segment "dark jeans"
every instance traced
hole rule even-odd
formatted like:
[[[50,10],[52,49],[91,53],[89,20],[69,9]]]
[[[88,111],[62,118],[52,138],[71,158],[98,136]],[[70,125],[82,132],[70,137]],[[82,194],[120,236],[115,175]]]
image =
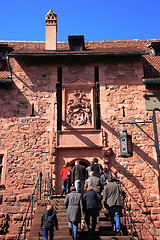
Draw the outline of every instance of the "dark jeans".
[[[49,228],[45,228],[43,229],[44,233],[44,240],[48,240],[48,233],[49,233],[50,238],[49,239],[52,240],[53,240],[54,234],[53,227],[51,228],[47,229]]]
[[[92,230],[94,233],[96,226],[98,213],[98,209],[93,208],[91,209],[87,209],[85,212],[85,219],[88,229],[88,230]],[[92,219],[92,225],[91,222],[91,217]]]
[[[62,190],[64,193],[64,190],[66,194],[68,194],[70,190],[70,180],[68,179],[62,179],[62,183],[63,187]]]

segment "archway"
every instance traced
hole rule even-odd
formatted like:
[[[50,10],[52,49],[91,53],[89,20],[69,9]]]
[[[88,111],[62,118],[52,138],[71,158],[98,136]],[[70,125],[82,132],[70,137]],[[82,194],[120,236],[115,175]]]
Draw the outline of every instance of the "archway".
[[[79,158],[77,158],[72,160],[71,159],[70,164],[72,167],[75,166],[75,162],[76,160],[80,160],[80,164],[84,166],[86,169],[89,165],[90,167],[90,161],[89,161],[85,159]]]

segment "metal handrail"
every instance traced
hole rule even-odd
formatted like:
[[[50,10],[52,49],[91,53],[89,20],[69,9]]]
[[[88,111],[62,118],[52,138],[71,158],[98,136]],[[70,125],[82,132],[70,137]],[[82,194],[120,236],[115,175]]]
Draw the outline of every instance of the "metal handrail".
[[[53,197],[55,191],[54,190],[52,180],[52,176],[49,175],[49,173],[45,176],[44,187],[44,200],[47,195],[47,199],[50,199],[50,201]]]
[[[131,231],[131,239],[133,240],[135,239],[140,240],[140,239],[136,230],[135,225],[132,218],[128,205],[126,199],[123,199],[123,207],[126,218],[127,219],[127,223]],[[126,214],[126,212],[127,210],[129,215]]]
[[[127,202],[127,201],[124,197],[123,200],[123,208],[127,221],[129,227],[131,231],[131,238],[132,240],[137,239],[135,240],[140,240],[140,239],[136,230],[135,225],[132,218]],[[114,174],[115,181],[117,181],[117,183],[121,186],[122,184],[117,174],[117,172],[113,173],[113,171],[110,172],[113,174]],[[129,215],[129,217],[126,213],[127,210]],[[133,231],[134,229],[134,233]]]
[[[42,174],[40,171],[38,179],[33,192],[30,199],[27,211],[24,218],[23,222],[17,237],[17,240],[20,240],[21,238],[22,232],[23,234],[23,240],[27,239],[26,238],[26,234],[27,228],[29,225],[32,226],[33,207],[36,202],[38,202],[38,199],[41,200],[41,191],[42,187],[41,189],[42,183]]]

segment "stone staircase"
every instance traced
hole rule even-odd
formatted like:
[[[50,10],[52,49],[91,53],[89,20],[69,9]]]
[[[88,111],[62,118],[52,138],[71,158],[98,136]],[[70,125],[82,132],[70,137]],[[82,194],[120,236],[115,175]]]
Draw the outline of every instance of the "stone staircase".
[[[27,240],[43,240],[43,232],[40,227],[41,219],[41,217],[46,208],[44,207],[49,203],[50,203],[54,206],[54,210],[57,212],[57,216],[59,225],[59,229],[58,231],[54,230],[54,240],[71,240],[72,238],[69,234],[68,228],[67,219],[66,209],[64,205],[64,197],[58,196],[53,196],[55,197],[51,200],[42,200],[38,202],[37,210],[36,211],[34,215],[33,222],[32,226],[28,234]],[[111,240],[112,237],[116,235],[112,230],[112,229],[108,214],[106,211],[102,209],[98,218],[95,235],[90,237],[87,233],[87,229],[86,225],[84,229],[82,232],[79,228],[78,235],[78,240],[103,240],[103,239],[107,240]],[[125,235],[127,235],[127,231],[126,230],[125,225],[122,224],[122,227],[121,236],[117,236],[115,237],[119,240],[130,240],[130,237]]]

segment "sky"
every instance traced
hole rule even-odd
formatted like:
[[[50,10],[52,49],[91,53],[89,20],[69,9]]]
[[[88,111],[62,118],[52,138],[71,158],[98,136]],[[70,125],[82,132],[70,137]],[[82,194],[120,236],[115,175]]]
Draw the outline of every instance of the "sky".
[[[160,0],[84,0],[13,0],[1,0],[0,7],[0,40],[31,41],[45,41],[45,16],[51,8],[57,15],[57,41],[68,41],[68,35],[84,35],[85,41],[110,40],[144,39],[151,39],[160,38]]]

